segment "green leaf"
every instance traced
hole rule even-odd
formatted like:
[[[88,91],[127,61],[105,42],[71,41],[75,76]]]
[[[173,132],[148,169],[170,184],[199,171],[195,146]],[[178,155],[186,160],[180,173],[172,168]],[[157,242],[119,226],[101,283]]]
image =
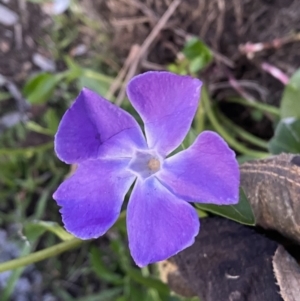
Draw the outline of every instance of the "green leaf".
[[[82,87],[86,87],[96,92],[101,95],[105,95],[107,92],[111,83],[110,78],[102,74],[92,70],[88,69],[84,69],[83,73],[82,74],[79,78],[79,80],[80,90]]]
[[[248,200],[242,188],[240,188],[240,190],[239,203],[235,205],[227,205],[221,206],[208,204],[208,205],[204,204],[200,204],[196,203],[195,206],[200,209],[206,211],[210,212],[217,215],[233,220],[242,224],[249,225],[255,225],[255,218],[252,209]]]
[[[143,285],[147,287],[156,289],[158,292],[159,293],[163,295],[168,295],[169,293],[169,289],[167,285],[160,281],[160,280],[150,276],[146,277],[142,275],[141,271],[133,268],[130,268],[126,270],[126,274],[132,279],[136,282]]]
[[[291,117],[287,118],[281,120],[277,126],[273,137],[270,141],[268,147],[272,154],[279,154],[283,152],[290,153],[300,153],[300,119],[295,118]]]
[[[46,124],[49,131],[54,134],[57,130],[59,122],[59,118],[58,118],[56,110],[52,109],[48,109],[44,116]]]
[[[182,146],[185,150],[186,149],[193,144],[196,138],[197,138],[197,134],[195,130],[191,127],[183,142],[182,141]]]
[[[71,82],[74,80],[79,78],[83,73],[83,68],[75,62],[75,60],[69,56],[65,56],[65,62],[68,68],[67,75],[66,74],[67,81]]]
[[[46,135],[53,137],[54,135],[54,133],[48,129],[43,127],[37,123],[33,121],[29,121],[26,123],[26,127],[27,129],[32,131],[38,133]]]
[[[197,209],[197,211],[199,218],[204,218],[208,216],[207,212],[200,209]]]
[[[104,290],[98,293],[93,295],[89,295],[82,298],[77,298],[73,300],[76,301],[111,301],[116,300],[116,297],[122,294],[123,289],[118,287],[114,287],[116,288],[112,288]]]
[[[36,240],[46,232],[46,229],[37,225],[33,223],[28,223],[27,225],[26,223],[24,230],[26,238],[31,242]]]
[[[25,85],[23,92],[28,101],[33,104],[42,104],[49,100],[50,97],[52,96],[55,89],[58,84],[63,78],[66,75],[62,73],[61,74],[41,73],[40,73],[29,80]]]
[[[280,108],[281,118],[292,117],[300,118],[300,69],[298,69],[291,78],[289,82],[286,86],[284,90],[283,95],[281,100],[281,104]]]
[[[74,238],[74,236],[65,231],[61,226],[54,222],[38,221],[34,221],[36,222],[32,222],[25,225],[25,234],[28,240],[31,241],[36,239],[47,231],[51,232],[60,238],[61,240],[66,241]]]
[[[185,45],[183,52],[185,56],[189,61],[189,68],[191,73],[195,73],[201,70],[207,66],[212,60],[213,59],[213,55],[211,51],[204,42],[197,38],[191,38]]]
[[[93,270],[97,275],[100,279],[113,284],[118,285],[123,283],[123,281],[119,275],[113,272],[112,272],[111,268],[108,268],[105,264],[102,259],[102,255],[100,251],[100,250],[93,246],[91,249],[90,257],[91,265]]]
[[[38,145],[40,146],[35,146],[23,148],[0,148],[0,157],[1,155],[12,156],[16,156],[18,155],[23,156],[29,158],[33,156],[33,154],[44,152],[49,149],[53,148],[53,143],[52,141],[44,144]]]

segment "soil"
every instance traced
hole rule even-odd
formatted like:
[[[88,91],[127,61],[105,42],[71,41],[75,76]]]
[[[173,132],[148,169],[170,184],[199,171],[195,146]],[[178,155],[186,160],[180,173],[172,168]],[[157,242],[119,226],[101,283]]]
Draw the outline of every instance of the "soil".
[[[187,0],[182,2],[171,18],[165,29],[160,33],[152,47],[149,51],[147,59],[152,62],[163,65],[173,61],[185,42],[184,38],[190,35],[194,35],[202,39],[214,50],[224,55],[234,63],[235,67],[231,70],[237,79],[254,80],[269,90],[266,102],[277,103],[283,87],[278,81],[261,70],[259,66],[261,62],[272,63],[290,76],[300,65],[300,43],[290,43],[282,47],[258,53],[253,60],[249,60],[239,49],[239,45],[249,42],[255,43],[272,41],[277,38],[281,38],[300,30],[300,0],[294,0],[206,0]],[[113,38],[112,47],[118,58],[126,58],[132,44],[141,44],[145,39],[158,19],[166,10],[172,1],[168,0],[150,0],[142,1],[132,0],[128,1],[120,0],[113,0],[103,1],[94,1],[95,10],[108,22]],[[226,78],[220,67],[218,72],[211,72],[207,78],[211,84]],[[144,16],[149,18],[141,23]],[[127,26],[125,21],[121,25],[121,21],[127,20]]]
[[[194,35],[204,40],[219,55],[215,61],[201,76],[210,86],[220,82],[228,82],[228,74],[238,80],[246,80],[252,83],[253,88],[245,90],[260,101],[277,105],[279,104],[284,85],[276,79],[261,69],[261,63],[266,62],[278,67],[290,77],[300,65],[300,42],[293,42],[279,47],[266,50],[256,53],[253,58],[249,58],[239,50],[239,46],[249,42],[255,43],[272,41],[277,38],[284,38],[300,30],[300,0],[184,0],[178,7],[164,28],[157,36],[145,56],[144,62],[137,71],[144,71],[150,68],[164,68],[169,63],[174,62],[188,37]],[[103,23],[103,28],[108,32],[110,39],[109,46],[116,62],[122,65],[129,53],[131,47],[135,44],[142,44],[149,34],[154,26],[172,2],[171,0],[82,0],[82,6],[88,17]],[[46,39],[42,34],[44,28],[48,26],[50,21],[41,11],[39,6],[28,2],[25,10],[19,5],[22,1],[11,0],[6,5],[20,16],[18,25],[22,30],[21,46],[18,41],[16,26],[6,27],[0,24],[0,73],[17,83],[24,82],[35,68],[32,62],[32,55],[36,52],[45,53],[45,49],[40,49],[41,41]],[[273,133],[272,123],[266,118],[259,122],[253,122],[249,111],[238,105],[228,104],[223,100],[227,97],[239,95],[230,87],[211,91],[212,98],[220,102],[220,108],[234,121],[253,133],[266,139],[271,137]],[[262,97],[260,91],[265,91]]]
[[[235,67],[231,70],[237,79],[254,80],[270,91],[266,101],[272,103],[278,101],[283,86],[275,79],[261,70],[259,66],[259,62],[268,62],[278,67],[290,76],[300,65],[300,42],[290,43],[278,49],[273,49],[256,54],[254,60],[249,60],[239,50],[239,45],[249,42],[266,42],[283,37],[300,30],[300,0],[187,0],[182,2],[173,15],[165,28],[158,36],[155,42],[148,51],[147,60],[162,65],[173,62],[184,43],[187,36],[191,34],[200,37],[214,50],[222,54],[235,63]],[[95,1],[83,0],[88,4],[89,13],[100,20],[106,21],[106,27],[112,36],[111,47],[116,58],[121,62],[125,60],[133,44],[141,44],[172,1],[168,0],[99,0]],[[19,4],[25,1],[11,0],[5,5],[19,15],[19,21],[17,25],[10,27],[0,24],[0,74],[23,81],[33,68],[32,55],[40,49],[41,40],[46,38],[42,35],[43,30],[51,21],[41,11],[39,6],[26,1],[26,9],[22,8]],[[206,73],[207,80],[212,83],[227,79],[221,67],[216,71]],[[21,27],[21,38],[17,37],[17,26]]]
[[[145,57],[145,61],[152,63],[154,67],[162,68],[176,59],[188,36],[193,35],[202,39],[216,52],[222,55],[230,62],[229,67],[223,59],[218,59],[200,76],[210,85],[221,82],[228,82],[228,74],[239,80],[246,80],[252,82],[254,88],[245,90],[260,101],[278,106],[284,86],[281,82],[262,70],[261,65],[264,62],[274,65],[290,76],[300,67],[300,41],[256,53],[253,58],[249,58],[239,50],[239,46],[249,42],[255,43],[273,41],[274,39],[286,37],[300,30],[300,0],[186,0],[181,3],[165,27],[159,34]],[[100,20],[105,20],[112,38],[111,48],[117,59],[122,63],[128,55],[130,49],[133,44],[141,44],[146,38],[154,26],[172,2],[171,0],[147,0],[143,1],[133,0],[104,0],[93,1],[94,11],[98,12]],[[238,96],[237,92],[232,89],[229,84],[228,88],[212,92],[212,97],[221,103],[221,110],[234,121],[256,135],[266,139],[270,138],[273,134],[273,124],[268,118],[264,118],[259,122],[253,122],[250,111],[238,105],[228,104],[223,101],[227,96]],[[260,97],[260,91],[264,91],[264,97]],[[143,68],[143,64],[140,71],[144,71],[150,67]]]
[[[38,52],[45,53],[45,49],[41,49],[40,45],[45,36],[43,33],[43,29],[52,21],[43,14],[38,5],[25,1],[12,0],[5,4],[5,6],[18,15],[18,19],[17,23],[11,26],[6,26],[0,23],[0,74],[17,84],[24,83],[33,70],[37,70],[32,61],[33,54]]]

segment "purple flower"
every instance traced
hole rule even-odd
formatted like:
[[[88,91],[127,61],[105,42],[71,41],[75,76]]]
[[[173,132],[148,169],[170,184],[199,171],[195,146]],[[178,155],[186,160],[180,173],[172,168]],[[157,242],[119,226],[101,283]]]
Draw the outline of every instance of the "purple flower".
[[[166,157],[180,145],[189,130],[199,102],[201,84],[200,80],[165,72],[147,72],[132,79],[127,88],[127,94],[132,104],[144,122],[146,140],[138,124],[130,114],[89,90],[84,88],[72,106],[63,116],[55,138],[55,151],[61,160],[69,164],[78,163],[78,168],[74,175],[63,182],[54,194],[54,198],[60,207],[65,229],[77,237],[83,239],[97,238],[102,235],[117,221],[125,195],[135,181],[127,209],[127,225],[130,251],[137,265],[142,266],[165,259],[192,245],[199,230],[199,219],[195,210],[188,202],[211,203],[219,205],[229,205],[238,203],[239,171],[234,152],[230,150],[225,141],[214,132],[206,131],[200,134],[191,146],[171,157]]]

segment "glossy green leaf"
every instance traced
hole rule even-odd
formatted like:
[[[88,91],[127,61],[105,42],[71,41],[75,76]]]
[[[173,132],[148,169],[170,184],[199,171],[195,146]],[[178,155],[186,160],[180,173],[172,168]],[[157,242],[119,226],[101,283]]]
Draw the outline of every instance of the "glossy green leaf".
[[[300,69],[298,69],[291,78],[289,82],[286,86],[284,90],[281,102],[280,108],[281,118],[293,117],[300,118]]]
[[[281,120],[277,126],[275,132],[274,137],[270,140],[269,145],[269,149],[272,154],[279,154],[283,152],[290,153],[300,153],[300,119],[295,118],[291,117],[287,118]]]
[[[213,59],[213,55],[211,51],[204,42],[197,38],[191,38],[186,44],[183,50],[183,52],[186,57],[189,61],[189,68],[191,73],[195,73],[201,70],[207,66],[212,60]]]
[[[240,190],[239,203],[235,205],[230,205],[222,206],[207,204],[199,204],[197,203],[195,204],[196,208],[213,213],[214,214],[233,220],[242,224],[249,225],[255,225],[255,218],[252,209],[248,200],[242,188],[240,188]]]
[[[61,226],[54,222],[38,221],[34,221],[36,222],[32,222],[25,225],[25,234],[28,240],[31,241],[36,239],[47,231],[51,232],[60,238],[61,240],[66,241],[74,238],[74,236],[65,231]]]

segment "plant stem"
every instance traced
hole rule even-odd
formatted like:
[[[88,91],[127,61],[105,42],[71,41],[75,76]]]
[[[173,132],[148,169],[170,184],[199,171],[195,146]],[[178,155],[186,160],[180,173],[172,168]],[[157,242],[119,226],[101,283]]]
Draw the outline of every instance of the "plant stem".
[[[223,114],[221,112],[217,111],[217,115],[220,120],[228,127],[231,132],[231,130],[234,132],[239,136],[248,142],[254,145],[262,148],[268,150],[268,143],[262,139],[259,138],[253,135],[246,131],[242,128],[234,123],[228,118]]]
[[[254,108],[263,112],[267,112],[272,114],[277,117],[280,117],[280,111],[277,107],[270,105],[258,102],[250,102],[242,98],[236,97],[232,97],[225,100],[229,101],[227,102],[232,102],[236,103],[250,107]]]
[[[264,158],[270,155],[269,153],[256,151],[249,149],[242,144],[240,143],[231,136],[222,126],[218,121],[213,112],[211,106],[209,97],[206,89],[203,86],[202,93],[202,101],[208,118],[212,125],[219,134],[226,140],[228,144],[239,152],[246,155],[256,158]]]
[[[204,130],[205,126],[205,112],[202,101],[201,103],[200,101],[196,115],[195,122],[195,129],[197,134],[201,133]]]
[[[12,272],[6,284],[6,286],[2,292],[1,293],[1,301],[8,301],[15,287],[16,283],[24,270],[24,267],[18,269],[17,269],[16,269]],[[27,255],[30,251],[31,250],[31,246],[29,244],[25,244],[21,252],[22,257],[23,256]]]
[[[25,266],[36,262],[41,261],[50,257],[56,256],[66,251],[77,247],[83,243],[84,241],[77,239],[71,239],[40,251],[35,252],[26,256],[21,257],[4,263],[0,264],[0,273],[6,271],[11,270]]]

